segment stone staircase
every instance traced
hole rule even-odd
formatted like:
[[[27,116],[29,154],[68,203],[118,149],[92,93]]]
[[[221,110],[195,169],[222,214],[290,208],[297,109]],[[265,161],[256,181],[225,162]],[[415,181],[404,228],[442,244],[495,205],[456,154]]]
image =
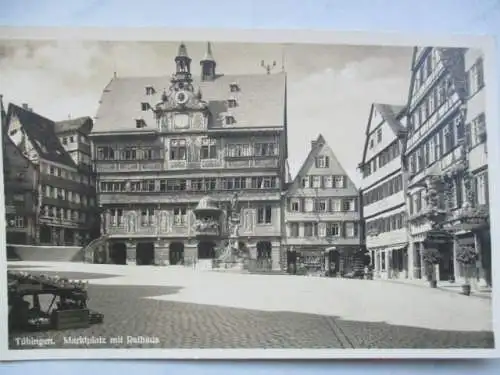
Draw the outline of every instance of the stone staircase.
[[[86,263],[94,263],[94,254],[97,249],[101,246],[105,246],[109,236],[108,234],[107,234],[93,240],[88,244],[84,247],[82,248],[83,262]]]

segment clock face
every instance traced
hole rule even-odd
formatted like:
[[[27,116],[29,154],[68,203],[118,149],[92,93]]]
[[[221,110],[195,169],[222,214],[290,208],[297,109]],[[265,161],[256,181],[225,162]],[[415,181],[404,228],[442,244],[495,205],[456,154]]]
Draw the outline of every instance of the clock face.
[[[188,128],[189,126],[189,116],[186,114],[176,114],[174,117],[174,122],[175,128],[184,129]]]
[[[178,104],[185,104],[188,100],[188,96],[186,92],[184,91],[180,91],[176,93],[175,98],[175,99]]]

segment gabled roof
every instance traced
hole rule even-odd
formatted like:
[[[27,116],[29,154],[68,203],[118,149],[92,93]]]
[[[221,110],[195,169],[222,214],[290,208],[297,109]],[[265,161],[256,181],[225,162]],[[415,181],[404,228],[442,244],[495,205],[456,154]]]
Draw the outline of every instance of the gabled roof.
[[[275,74],[231,75],[219,75],[210,81],[203,81],[197,77],[193,77],[193,84],[195,91],[199,88],[202,95],[202,100],[206,101],[213,120],[212,128],[223,128],[224,114],[233,115],[235,122],[230,128],[264,127],[284,127],[285,90],[285,73],[280,72]],[[142,111],[141,103],[148,103],[152,108],[160,101],[164,90],[168,91],[171,84],[171,76],[158,77],[114,77],[105,88],[101,97],[100,103],[94,123],[93,132],[132,131],[142,131],[150,129],[157,129],[156,120],[153,111]],[[140,129],[136,128],[136,119],[143,119],[148,127]],[[237,102],[235,107],[228,107],[228,100],[235,98]],[[154,95],[146,95],[147,86],[154,87]],[[234,82],[240,89],[236,92],[231,92],[230,87]]]
[[[403,132],[405,131],[405,127],[401,124],[400,119],[404,114],[407,106],[389,104],[377,103],[373,103],[371,106],[365,133],[365,142],[363,152],[362,160],[361,165],[365,162],[369,141],[370,136],[381,123],[372,123],[375,111],[377,111],[381,116],[383,122],[387,123],[390,129],[391,129],[395,136],[399,136]]]
[[[54,122],[34,112],[10,103],[8,108],[7,121],[9,125],[13,116],[19,120],[26,135],[41,158],[72,167],[76,167],[74,161],[62,146],[54,130],[55,126]]]
[[[89,134],[92,129],[92,125],[93,125],[91,117],[86,116],[82,117],[60,121],[55,122],[55,130],[56,134],[74,131],[78,131],[84,134]]]
[[[301,181],[302,177],[308,174],[309,170],[315,166],[315,158],[322,153],[325,148],[327,148],[325,155],[329,157],[329,167],[327,168],[318,169],[315,173],[315,175],[342,175],[346,180],[346,189],[350,190],[350,194],[356,195],[358,190],[336,157],[333,151],[329,146],[322,135],[320,134],[313,143],[312,141],[311,149],[289,188],[288,191],[290,193],[300,188]]]

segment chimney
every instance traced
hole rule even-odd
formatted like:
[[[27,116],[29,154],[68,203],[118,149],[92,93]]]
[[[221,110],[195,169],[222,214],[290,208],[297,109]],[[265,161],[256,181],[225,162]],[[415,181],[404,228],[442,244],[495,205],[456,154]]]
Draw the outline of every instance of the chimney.
[[[22,106],[22,108],[26,110],[31,112],[32,110],[27,103],[23,103]]]

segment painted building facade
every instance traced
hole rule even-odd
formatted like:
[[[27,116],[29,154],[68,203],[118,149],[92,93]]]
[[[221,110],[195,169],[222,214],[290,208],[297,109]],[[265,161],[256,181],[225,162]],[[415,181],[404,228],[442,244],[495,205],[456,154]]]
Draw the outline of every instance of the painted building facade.
[[[358,191],[337,159],[333,151],[321,135],[317,139],[311,142],[311,150],[295,178],[288,188],[285,197],[285,226],[283,234],[287,253],[287,264],[289,272],[294,273],[300,268],[305,268],[305,272],[318,272],[329,271],[335,275],[345,275],[353,272],[355,265],[355,257],[362,249],[359,206],[359,195]]]
[[[371,106],[370,112],[365,135],[365,142],[362,161],[358,166],[362,174],[361,186],[362,202],[362,215],[365,227],[366,247],[369,252],[374,273],[374,277],[383,278],[408,278],[408,239],[405,188],[406,178],[403,168],[403,155],[406,138],[406,119],[404,107],[378,103]]]
[[[192,263],[209,265],[217,255],[229,235],[228,217],[230,209],[239,216],[238,247],[246,250],[251,259],[265,261],[274,269],[279,269],[281,264],[281,192],[283,188],[287,153],[286,140],[286,77],[284,73],[253,75],[223,75],[216,72],[216,62],[208,43],[205,57],[200,61],[200,76],[194,76],[186,46],[182,43],[175,57],[173,75],[161,77],[114,77],[104,90],[91,136],[94,147],[94,159],[98,175],[99,201],[102,211],[102,232],[106,237],[108,262],[125,264],[183,264]],[[215,231],[212,236],[204,235],[197,211],[201,202],[205,205],[217,206],[220,217],[207,218]],[[237,196],[236,207],[231,208],[231,202],[235,203],[235,192]]]
[[[405,153],[405,161],[408,172],[408,208],[410,227],[409,253],[413,255],[413,270],[411,277],[422,278],[427,272],[422,259],[426,238],[430,230],[436,227],[453,233],[452,240],[435,245],[442,256],[437,271],[438,280],[454,280],[461,276],[460,267],[455,259],[459,246],[472,246],[481,253],[486,266],[490,249],[487,219],[487,182],[485,185],[487,167],[485,142],[486,136],[483,93],[484,77],[482,71],[480,55],[471,50],[452,48],[426,48],[415,48],[412,66],[412,75],[408,107],[408,134]]]
[[[95,188],[89,181],[88,174],[84,174],[61,144],[56,134],[56,125],[53,121],[38,114],[26,105],[20,106],[9,104],[6,121],[6,133],[14,147],[33,165],[37,172],[37,187],[36,214],[37,218],[34,239],[29,242],[38,245],[84,245],[90,241],[95,215],[95,208],[89,207],[89,197],[95,197]]]

